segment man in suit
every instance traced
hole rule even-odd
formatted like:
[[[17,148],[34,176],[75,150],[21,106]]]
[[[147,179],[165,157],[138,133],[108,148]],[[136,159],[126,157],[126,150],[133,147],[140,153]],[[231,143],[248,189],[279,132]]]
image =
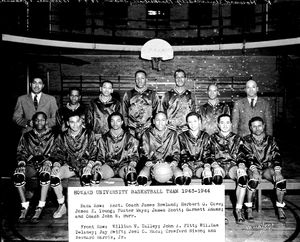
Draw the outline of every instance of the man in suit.
[[[232,128],[233,132],[241,136],[244,136],[250,134],[250,132],[248,124],[250,119],[257,116],[262,118],[266,125],[266,131],[268,135],[273,135],[273,130],[272,111],[269,102],[257,96],[258,89],[257,84],[254,80],[250,79],[246,84],[246,91],[247,97],[239,100],[235,102],[232,115]]]
[[[42,78],[35,77],[30,84],[31,92],[28,94],[23,95],[18,98],[15,108],[12,120],[19,126],[22,127],[22,133],[24,133],[31,130],[33,126],[32,116],[37,112],[43,112],[48,116],[47,123],[48,127],[52,127],[55,126],[56,120],[55,122],[56,112],[58,108],[57,103],[55,97],[46,94],[42,92],[44,85]]]

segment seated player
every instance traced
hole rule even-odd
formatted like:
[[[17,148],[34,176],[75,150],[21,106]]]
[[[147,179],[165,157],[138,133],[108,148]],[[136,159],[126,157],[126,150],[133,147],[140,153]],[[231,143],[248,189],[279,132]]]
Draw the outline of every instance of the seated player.
[[[283,210],[285,203],[283,202],[286,189],[286,181],[281,173],[281,168],[282,164],[279,149],[274,137],[266,134],[264,120],[260,117],[253,117],[249,122],[249,126],[251,134],[244,137],[246,147],[249,151],[251,156],[250,163],[250,169],[248,169],[248,174],[249,178],[246,195],[246,201],[245,205],[247,208],[246,210],[247,218],[250,222],[254,221],[252,210],[252,204],[255,192],[261,178],[264,178],[273,183],[276,191],[276,196],[277,198],[276,205],[278,212],[278,217],[279,221],[283,221],[287,218]]]
[[[150,128],[143,133],[140,141],[141,153],[141,162],[145,161],[145,164],[138,176],[138,185],[146,185],[151,173],[151,178],[155,178],[152,172],[155,165],[161,163],[166,163],[171,167],[173,180],[175,184],[179,185],[183,185],[185,183],[183,173],[181,169],[178,166],[180,159],[180,147],[178,137],[176,131],[172,130],[167,127],[167,117],[165,113],[160,111],[155,115],[154,122],[154,127]]]
[[[124,122],[122,114],[118,112],[113,112],[108,118],[108,122],[110,130],[102,136],[99,140],[99,144],[98,159],[103,165],[102,167],[103,179],[107,179],[116,176],[122,177],[127,185],[137,185],[137,178],[136,167],[138,163],[139,158],[138,149],[138,140],[128,131],[124,131],[123,126]]]
[[[213,184],[219,185],[223,183],[223,178],[228,177],[237,182],[236,193],[237,202],[235,210],[237,218],[237,224],[245,221],[242,211],[243,204],[246,191],[247,181],[248,177],[246,171],[246,156],[244,152],[244,148],[243,141],[241,137],[231,132],[232,123],[231,122],[231,117],[227,114],[223,114],[218,117],[218,124],[220,131],[210,136],[210,140],[211,154],[213,161],[211,164],[213,176]]]
[[[199,114],[195,112],[191,112],[187,115],[186,120],[189,130],[185,131],[179,135],[181,167],[182,167],[185,178],[185,185],[188,185],[191,181],[192,176],[195,176],[199,178],[203,178],[203,184],[211,185],[212,179],[212,173],[210,167],[211,159],[210,155],[209,136],[205,131],[201,131],[202,122],[201,118]]]
[[[26,197],[25,194],[26,190],[25,186],[26,182],[26,178],[37,176],[41,187],[41,193],[39,202],[36,208],[34,216],[31,218],[31,222],[35,223],[39,222],[41,214],[46,202],[47,193],[50,185],[50,175],[52,162],[48,160],[50,152],[55,140],[55,135],[50,128],[47,128],[47,115],[43,112],[37,112],[32,116],[33,125],[33,129],[30,131],[23,134],[19,142],[17,149],[17,156],[18,166],[15,171],[13,177],[14,184],[18,191],[21,200],[22,210],[19,218],[19,222],[22,223],[26,222],[26,216],[28,212],[29,205],[29,201],[26,201]]]
[[[51,185],[56,195],[59,206],[53,217],[58,218],[62,217],[67,211],[65,204],[65,198],[63,195],[63,188],[60,181],[63,179],[72,177],[76,175],[80,177],[82,185],[87,186],[95,186],[99,185],[102,176],[101,173],[101,163],[96,160],[97,156],[97,147],[94,132],[85,128],[84,129],[82,121],[81,114],[76,112],[71,112],[67,122],[69,128],[58,136],[53,147],[53,151],[51,153],[51,157],[53,162],[53,166],[51,174]]]

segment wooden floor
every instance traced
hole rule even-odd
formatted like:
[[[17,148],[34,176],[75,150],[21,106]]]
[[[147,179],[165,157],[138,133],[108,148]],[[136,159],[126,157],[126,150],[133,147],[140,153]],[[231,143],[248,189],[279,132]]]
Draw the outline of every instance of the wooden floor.
[[[272,192],[266,192],[263,196],[263,209],[262,213],[254,212],[255,222],[251,223],[246,222],[242,224],[236,224],[230,199],[230,194],[226,196],[226,216],[230,222],[226,226],[226,242],[241,242],[262,241],[267,242],[300,241],[300,237],[299,233],[300,229],[300,191],[291,191],[286,197],[286,206],[285,211],[288,219],[285,223],[281,223],[278,221],[270,198]],[[2,241],[68,241],[68,216],[66,215],[59,219],[53,219],[52,216],[56,208],[56,204],[51,198],[51,192],[50,194],[50,198],[48,197],[46,206],[43,212],[42,220],[37,224],[33,224],[29,221],[24,224],[19,224],[17,220],[20,210],[18,203],[17,194],[13,195],[11,199],[2,200],[2,209],[1,213],[2,221],[2,232],[1,230]],[[29,213],[34,214],[34,208]]]

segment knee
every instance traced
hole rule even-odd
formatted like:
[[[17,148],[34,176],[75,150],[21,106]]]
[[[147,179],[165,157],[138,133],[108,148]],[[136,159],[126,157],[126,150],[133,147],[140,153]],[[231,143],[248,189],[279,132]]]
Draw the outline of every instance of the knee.
[[[212,177],[205,177],[207,178],[203,178],[203,184],[206,185],[211,185],[212,183]]]
[[[25,174],[21,173],[18,173],[13,175],[13,180],[15,187],[23,187],[26,183],[25,178]]]
[[[213,180],[212,182],[216,185],[221,185],[223,182],[223,177],[220,175],[214,175]]]
[[[56,188],[54,187],[58,187],[61,183],[61,179],[57,176],[51,176],[50,181],[51,187]]]
[[[238,178],[238,185],[243,188],[246,188],[247,184],[247,179],[248,181],[247,176],[242,176]]]
[[[286,189],[286,180],[282,180],[278,182],[275,184],[276,189],[280,191],[285,191]]]
[[[40,185],[42,186],[46,186],[50,184],[50,174],[47,172],[41,172],[39,175]]]
[[[126,181],[128,185],[135,185],[137,182],[137,173],[134,171],[130,171],[132,172],[127,173],[126,177]]]
[[[88,174],[85,174],[81,176],[81,182],[83,186],[90,186],[92,178],[92,176]]]
[[[147,184],[148,178],[144,176],[138,176],[137,179],[138,184],[143,186]]]
[[[92,185],[96,185],[100,184],[100,182],[102,178],[102,177],[101,173],[97,172],[93,174],[92,175],[91,180],[90,181]]]
[[[185,179],[183,175],[181,176],[179,176],[175,178],[175,184],[178,185],[184,185],[185,183]]]
[[[256,189],[259,183],[257,180],[251,179],[248,181],[248,186],[247,186],[250,191],[252,191]]]

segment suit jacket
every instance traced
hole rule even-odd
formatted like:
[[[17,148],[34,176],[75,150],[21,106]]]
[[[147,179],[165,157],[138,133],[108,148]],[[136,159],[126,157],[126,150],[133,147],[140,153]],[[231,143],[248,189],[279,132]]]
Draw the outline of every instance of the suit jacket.
[[[28,120],[31,120],[33,115],[37,112],[41,111],[45,113],[47,116],[48,126],[51,127],[55,126],[56,120],[56,112],[58,108],[56,100],[53,96],[42,93],[41,97],[39,101],[37,110],[35,109],[34,102],[32,98],[31,93],[24,95],[18,97],[13,116],[12,120],[18,125],[22,127],[22,133],[24,133],[32,129],[31,127],[26,127]]]
[[[250,119],[257,116],[261,117],[264,121],[266,126],[266,132],[267,134],[272,136],[273,134],[273,124],[272,111],[270,105],[268,101],[263,99],[263,98],[258,97],[254,108],[252,109],[247,98],[245,98],[238,100],[234,103],[234,106],[232,116],[232,128],[233,132],[241,136],[244,136],[250,134],[250,131],[248,123]]]

